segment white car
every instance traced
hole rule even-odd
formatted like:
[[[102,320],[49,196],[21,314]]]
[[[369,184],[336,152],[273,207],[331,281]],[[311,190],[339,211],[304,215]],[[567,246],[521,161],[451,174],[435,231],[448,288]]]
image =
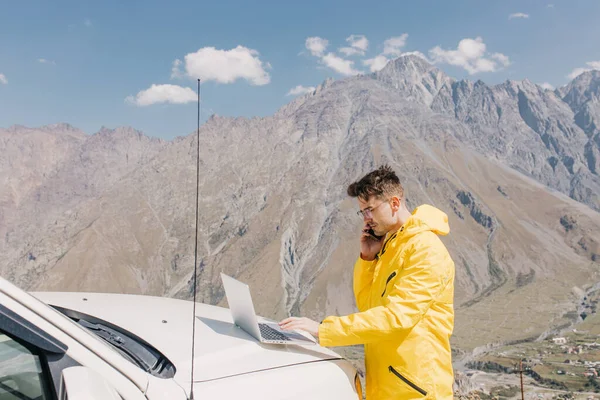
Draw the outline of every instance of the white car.
[[[234,325],[228,309],[197,303],[194,361],[194,376],[191,380],[192,320],[193,302],[148,296],[89,293],[26,293],[0,277],[0,400],[47,399],[69,400],[90,399],[189,399],[192,386],[195,399],[328,399],[354,400],[363,398],[356,370],[350,363],[332,351],[317,345],[263,345]]]

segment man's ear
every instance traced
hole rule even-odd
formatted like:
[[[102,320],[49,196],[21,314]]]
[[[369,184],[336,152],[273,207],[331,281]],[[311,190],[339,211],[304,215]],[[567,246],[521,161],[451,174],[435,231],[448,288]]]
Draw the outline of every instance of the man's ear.
[[[401,205],[401,200],[399,197],[395,196],[394,196],[390,198],[390,203],[393,211],[396,212],[400,209]]]

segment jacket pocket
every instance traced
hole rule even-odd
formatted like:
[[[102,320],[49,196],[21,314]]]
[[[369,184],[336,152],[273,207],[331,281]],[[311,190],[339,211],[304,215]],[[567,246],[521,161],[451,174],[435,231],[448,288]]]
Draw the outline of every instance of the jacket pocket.
[[[381,296],[382,297],[384,296],[387,290],[387,286],[390,281],[397,275],[397,272],[395,271],[387,278],[384,290]]]
[[[414,383],[405,377],[397,371],[391,366],[389,366],[389,371],[413,389],[418,392],[423,396],[427,396],[427,391],[426,391],[418,386]]]

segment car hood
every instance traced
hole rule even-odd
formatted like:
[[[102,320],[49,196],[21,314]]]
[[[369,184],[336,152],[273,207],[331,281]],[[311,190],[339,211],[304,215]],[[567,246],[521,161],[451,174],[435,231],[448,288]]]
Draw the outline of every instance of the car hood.
[[[193,303],[189,301],[148,296],[96,293],[35,292],[31,294],[48,304],[89,315],[111,323],[141,338],[158,350],[175,365],[176,371],[174,378],[180,384],[189,384],[191,375],[192,343],[192,321]],[[194,382],[204,382],[264,370],[341,358],[338,354],[328,349],[315,345],[270,345],[262,344],[233,324],[230,311],[224,308],[197,303],[195,317]]]

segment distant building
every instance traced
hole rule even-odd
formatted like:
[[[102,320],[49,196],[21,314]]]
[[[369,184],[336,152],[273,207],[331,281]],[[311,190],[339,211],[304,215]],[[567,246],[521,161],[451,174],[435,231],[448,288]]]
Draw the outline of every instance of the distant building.
[[[563,337],[552,338],[553,343],[556,344],[560,345],[565,344],[567,343],[567,339]]]

